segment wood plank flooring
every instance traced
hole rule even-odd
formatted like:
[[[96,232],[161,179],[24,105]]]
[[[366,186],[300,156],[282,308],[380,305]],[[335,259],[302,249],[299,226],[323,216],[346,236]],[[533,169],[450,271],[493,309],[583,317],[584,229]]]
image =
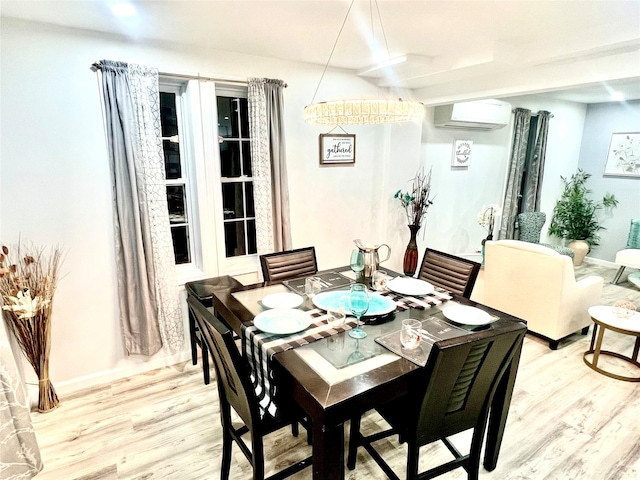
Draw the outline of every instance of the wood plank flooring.
[[[58,409],[45,414],[34,412],[32,416],[44,463],[44,470],[36,477],[40,480],[159,479],[194,480],[219,478],[221,451],[221,432],[215,383],[203,385],[201,367],[186,363],[139,375],[62,398]],[[582,354],[588,347],[590,336],[575,335],[555,351],[549,350],[546,342],[528,335],[525,342],[505,436],[497,469],[491,473],[481,469],[479,478],[490,480],[640,480],[640,384],[618,381],[596,373],[583,363]],[[286,429],[268,437],[267,474],[310,453],[303,434],[294,439]],[[364,451],[360,451],[356,470],[346,472],[347,480],[375,480],[387,478]],[[640,290],[634,289],[625,282],[618,286],[606,285],[602,304],[611,304],[620,297],[630,299],[640,307]],[[385,457],[403,477],[406,449],[392,440],[380,442]],[[420,451],[423,468],[436,462],[450,460],[446,449],[436,444]],[[234,446],[231,479],[246,480],[251,478],[250,466]],[[604,341],[608,348],[629,354],[633,346],[633,338],[608,332]],[[577,278],[593,273],[603,276],[607,283],[613,276],[615,269],[588,265],[576,269]],[[384,421],[371,412],[363,420],[363,427],[372,430]],[[465,471],[459,470],[438,477],[444,479],[466,479]],[[311,469],[290,477],[296,480],[311,479]],[[626,370],[625,365],[613,365],[615,358],[609,367]]]

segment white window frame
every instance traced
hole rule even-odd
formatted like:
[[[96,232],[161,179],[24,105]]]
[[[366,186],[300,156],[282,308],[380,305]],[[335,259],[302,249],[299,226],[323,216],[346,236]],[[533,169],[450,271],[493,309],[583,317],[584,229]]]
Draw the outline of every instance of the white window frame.
[[[224,221],[222,193],[222,183],[218,137],[217,112],[217,95],[247,97],[247,86],[216,83],[205,81],[177,79],[160,77],[160,90],[165,92],[169,88],[177,88],[180,93],[179,121],[180,151],[183,169],[186,173],[188,183],[187,190],[191,228],[191,263],[175,265],[180,284],[204,278],[223,275],[240,275],[251,274],[257,281],[259,268],[259,258],[258,254],[227,258],[225,254]],[[244,181],[246,177],[240,177],[235,181]]]

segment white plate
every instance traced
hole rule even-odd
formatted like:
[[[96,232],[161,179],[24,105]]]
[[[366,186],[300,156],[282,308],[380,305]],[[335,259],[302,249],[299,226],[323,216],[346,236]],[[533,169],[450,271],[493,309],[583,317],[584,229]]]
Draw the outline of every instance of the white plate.
[[[434,286],[426,281],[409,277],[397,277],[387,282],[387,288],[392,291],[403,295],[420,296],[428,295],[434,291]]]
[[[460,305],[446,307],[442,311],[443,315],[448,319],[459,324],[468,325],[485,325],[491,323],[493,320],[488,313],[475,307]]]
[[[343,307],[347,313],[350,313],[349,302],[349,291],[341,290],[330,291],[322,292],[314,296],[312,300],[315,306],[323,310],[340,307]],[[389,298],[373,292],[368,292],[370,301],[368,310],[364,315],[365,317],[374,316],[381,316],[393,312],[396,308],[396,304]]]
[[[302,304],[304,300],[302,296],[292,293],[284,293],[276,293],[265,296],[261,301],[264,306],[271,309],[278,308],[296,308]]]
[[[311,317],[307,312],[295,309],[272,309],[259,313],[254,319],[254,325],[260,330],[267,333],[278,334],[292,334],[306,329],[311,323]]]

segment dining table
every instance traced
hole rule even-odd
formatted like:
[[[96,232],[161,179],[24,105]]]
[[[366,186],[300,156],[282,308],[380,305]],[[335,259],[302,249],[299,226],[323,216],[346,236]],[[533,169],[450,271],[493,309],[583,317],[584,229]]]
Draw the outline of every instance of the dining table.
[[[311,319],[308,329],[288,336],[265,333],[254,325],[254,319],[268,309],[262,302],[267,296],[287,292],[302,293],[298,286],[305,280],[299,280],[297,286],[287,281],[263,282],[213,293],[213,308],[217,317],[241,337],[242,350],[252,367],[258,390],[262,390],[263,407],[285,408],[293,401],[310,421],[314,480],[340,480],[345,478],[344,422],[408,393],[410,384],[417,379],[429,360],[431,347],[440,338],[458,338],[462,342],[479,339],[487,339],[508,331],[527,329],[523,320],[438,288],[426,296],[389,291],[373,293],[393,302],[392,311],[363,318],[367,338],[357,339],[349,336],[348,331],[356,325],[352,316],[341,327],[331,327],[326,311],[303,294],[303,303],[296,308],[308,313]],[[522,348],[520,344],[492,399],[486,436],[483,466],[490,471],[496,468]],[[397,344],[402,321],[407,318],[420,320],[432,330],[431,342],[421,342],[419,349],[408,351]],[[490,317],[490,321],[472,325],[451,321],[445,314],[448,307],[475,307]],[[339,275],[347,279],[354,278],[349,266],[319,272],[315,276]],[[349,283],[344,284],[332,290],[348,295]],[[402,276],[387,269],[391,277]]]

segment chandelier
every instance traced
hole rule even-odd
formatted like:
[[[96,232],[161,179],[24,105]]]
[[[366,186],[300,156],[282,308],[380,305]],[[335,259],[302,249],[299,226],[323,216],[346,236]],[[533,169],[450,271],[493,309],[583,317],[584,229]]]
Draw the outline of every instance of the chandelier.
[[[401,99],[347,99],[314,103],[315,97],[331,60],[332,56],[355,0],[352,0],[325,67],[313,97],[311,103],[304,108],[304,119],[307,123],[315,125],[365,125],[419,121],[424,117],[426,109],[422,103],[415,101],[405,101]],[[379,10],[377,0],[373,0],[375,3],[382,32],[386,43],[386,37]],[[387,44],[387,55],[389,53]]]

